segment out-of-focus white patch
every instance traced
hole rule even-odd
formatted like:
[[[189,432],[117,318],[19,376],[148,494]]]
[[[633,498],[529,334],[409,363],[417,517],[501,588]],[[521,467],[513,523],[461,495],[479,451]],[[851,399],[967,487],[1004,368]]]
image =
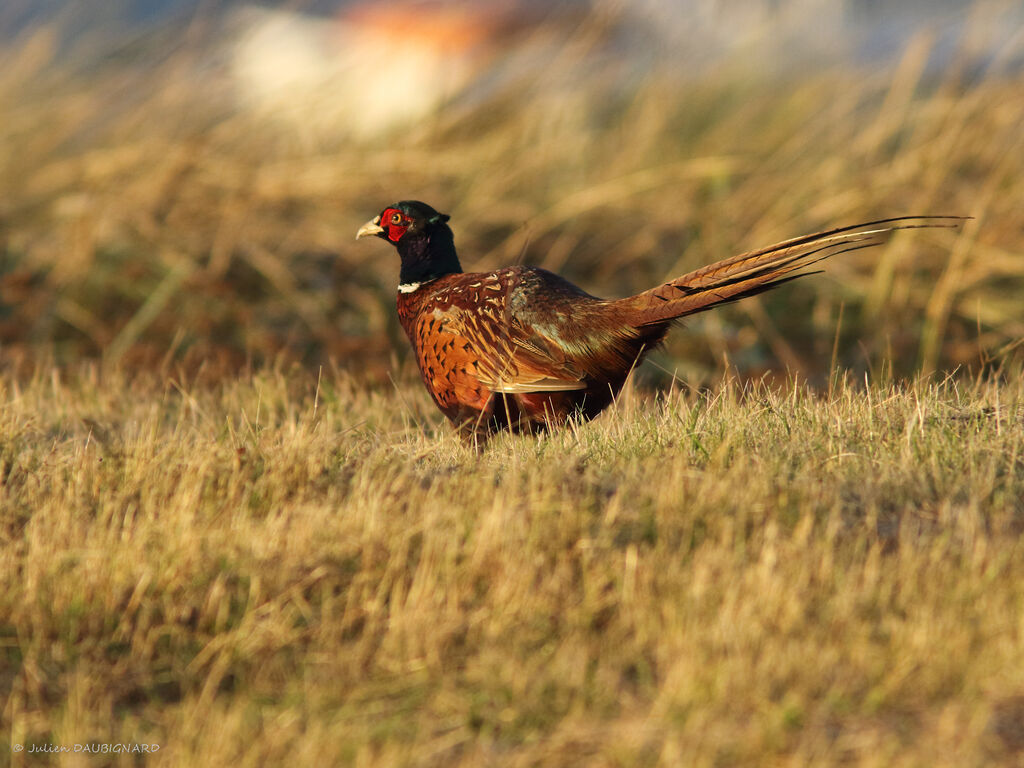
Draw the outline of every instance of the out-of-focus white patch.
[[[247,7],[237,11],[237,35],[231,48],[230,68],[241,104],[276,122],[309,137],[336,136],[370,137],[422,120],[465,85],[476,70],[477,48],[469,17],[456,30],[456,20],[447,19],[443,24],[428,15],[417,19],[414,9],[384,5],[394,12],[393,20],[382,14],[350,13],[337,19],[324,19],[286,11]]]

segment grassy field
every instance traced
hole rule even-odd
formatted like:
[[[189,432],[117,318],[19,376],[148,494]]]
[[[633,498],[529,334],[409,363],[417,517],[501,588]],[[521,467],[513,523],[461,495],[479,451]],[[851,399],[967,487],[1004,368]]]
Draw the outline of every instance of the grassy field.
[[[892,64],[840,61],[789,69],[742,56],[694,74],[683,64],[653,68],[624,88],[589,66],[616,20],[612,2],[570,36],[559,63],[589,74],[572,82],[550,68],[374,139],[292,133],[239,107],[198,21],[179,37],[165,31],[92,57],[61,56],[62,27],[43,24],[0,48],[0,766],[446,766],[1024,766],[1024,115],[1021,34],[985,38],[983,30],[1013,28],[981,7],[953,50],[923,28]],[[453,437],[416,378],[393,306],[398,263],[382,243],[354,243],[355,229],[393,200],[419,197],[449,214],[467,270],[525,262],[558,271],[596,295],[635,293],[708,262],[810,231],[905,213],[974,216],[962,230],[902,233],[883,249],[850,253],[824,264],[826,273],[700,317],[674,333],[601,419],[539,438],[498,437],[479,453]],[[155,743],[156,755],[34,754],[32,747]]]
[[[480,454],[453,437],[416,381],[376,393],[338,373],[264,372],[197,389],[176,376],[100,376],[95,368],[0,382],[0,683],[6,690],[0,747],[6,760],[12,744],[158,743],[153,766],[238,765],[770,765],[947,766],[1016,765],[1024,758],[1024,387],[1019,376],[999,383],[925,382],[904,386],[835,384],[831,393],[729,384],[704,392],[673,389],[653,398],[633,390],[597,421],[538,438],[498,437]],[[13,765],[136,765],[130,758],[17,754]]]

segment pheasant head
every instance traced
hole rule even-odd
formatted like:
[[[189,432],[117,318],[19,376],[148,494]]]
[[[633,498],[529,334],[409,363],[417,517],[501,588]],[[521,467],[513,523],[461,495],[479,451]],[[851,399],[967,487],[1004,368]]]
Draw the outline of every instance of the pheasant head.
[[[438,212],[427,204],[417,201],[402,201],[389,206],[358,230],[356,239],[374,235],[388,241],[397,248],[401,260],[400,287],[417,286],[447,274],[458,273],[462,271],[455,249],[452,232],[447,223],[449,216]]]

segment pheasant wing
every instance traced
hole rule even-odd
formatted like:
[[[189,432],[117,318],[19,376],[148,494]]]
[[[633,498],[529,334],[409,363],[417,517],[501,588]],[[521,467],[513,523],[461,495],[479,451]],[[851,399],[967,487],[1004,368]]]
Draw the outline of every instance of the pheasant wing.
[[[504,393],[521,393],[585,389],[584,371],[569,358],[556,342],[531,325],[514,316],[509,317],[485,305],[469,308],[452,307],[445,315],[445,328],[457,338],[456,342],[467,354],[467,370],[490,391]]]
[[[490,354],[481,377],[493,391],[519,393],[586,389],[590,382],[607,380],[630,370],[644,341],[636,329],[623,323],[611,309],[611,303],[592,296],[558,275],[539,268],[516,267],[495,274],[504,286],[504,301],[491,303],[486,309],[486,331],[480,334]]]

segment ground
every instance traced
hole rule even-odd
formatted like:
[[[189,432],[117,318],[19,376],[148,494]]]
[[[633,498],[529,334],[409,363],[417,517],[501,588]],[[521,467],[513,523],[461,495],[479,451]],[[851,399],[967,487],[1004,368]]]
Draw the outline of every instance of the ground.
[[[0,746],[16,765],[133,765],[130,755],[30,755],[45,745],[156,744],[145,765],[694,765],[1017,765],[1024,755],[1024,557],[1024,388],[1019,377],[929,379],[903,385],[834,380],[831,389],[725,384],[697,393],[680,385],[657,393],[631,390],[603,417],[541,438],[501,436],[480,452],[462,444],[435,412],[418,382],[404,380],[389,391],[365,389],[338,373],[269,370],[201,388],[170,372],[133,377],[84,368],[0,381],[0,685],[9,689]]]

